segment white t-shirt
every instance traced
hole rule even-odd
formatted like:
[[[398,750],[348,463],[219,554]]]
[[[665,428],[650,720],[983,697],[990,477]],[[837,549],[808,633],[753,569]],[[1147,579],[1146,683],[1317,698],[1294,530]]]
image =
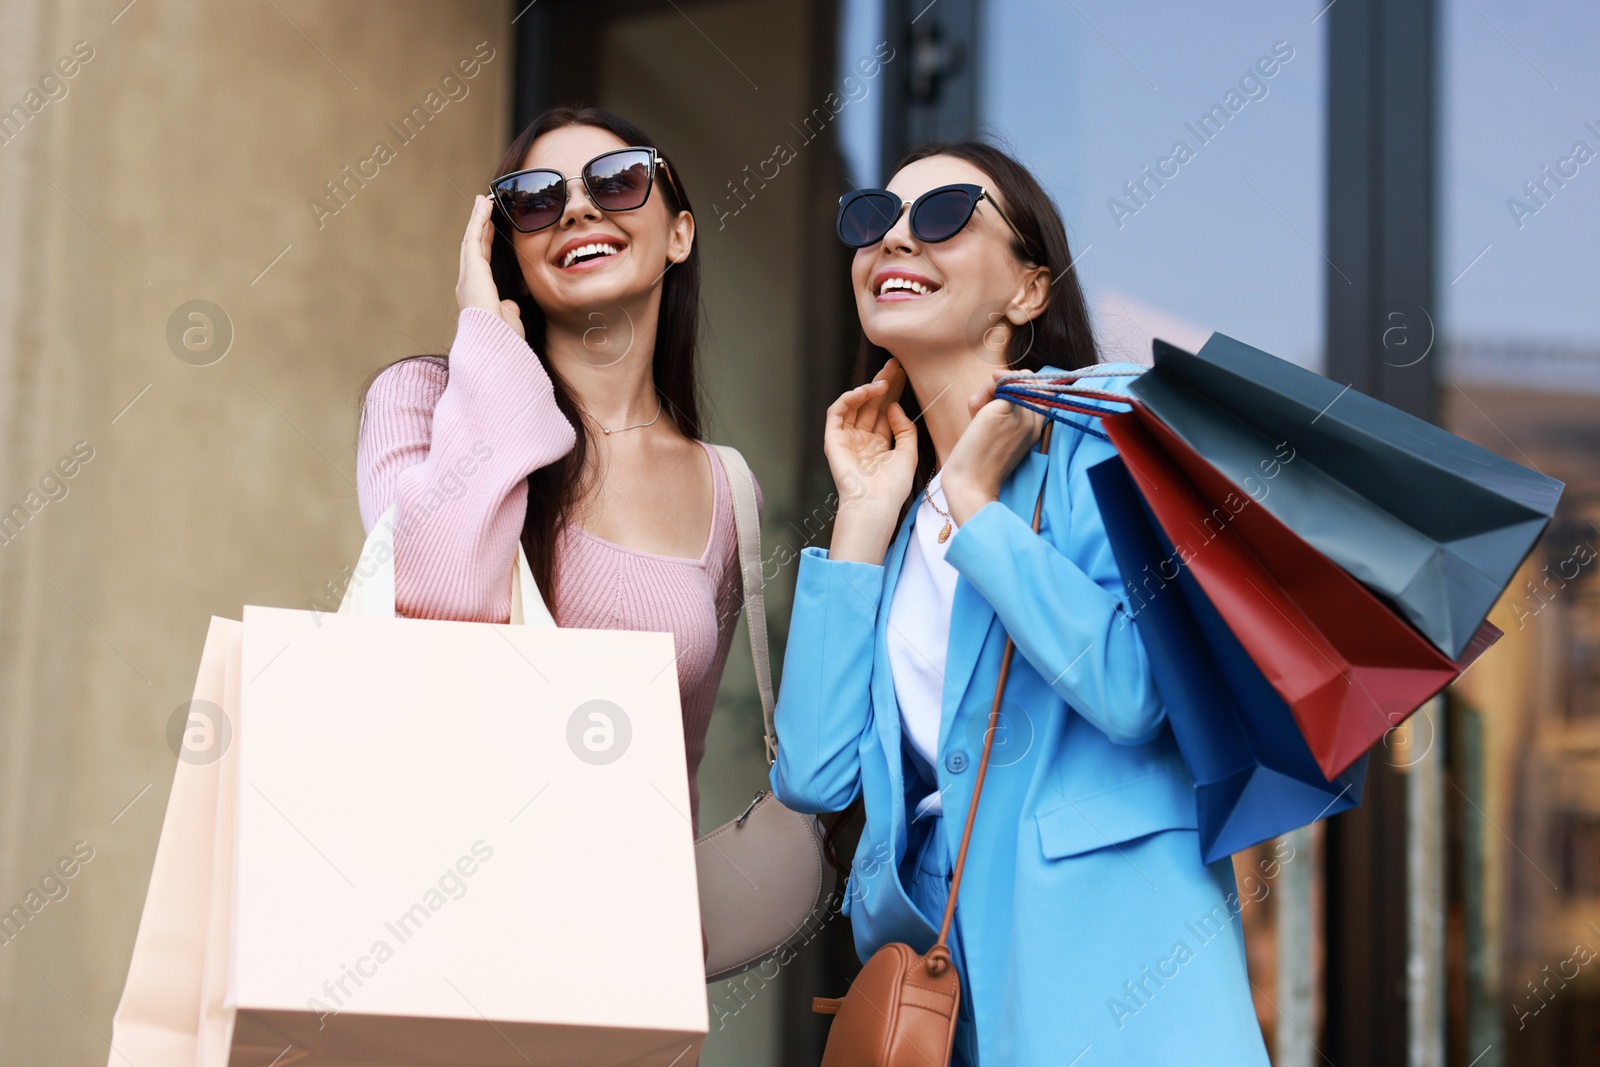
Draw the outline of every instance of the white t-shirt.
[[[903,735],[912,750],[931,768],[936,767],[945,671],[953,602],[959,572],[944,559],[949,537],[941,544],[939,536],[948,521],[952,538],[957,527],[928,504],[928,496],[948,513],[938,474],[934,476],[925,495],[920,494],[904,559],[891,600],[887,648]],[[913,820],[927,813],[942,814],[941,794],[932,790],[917,803]]]

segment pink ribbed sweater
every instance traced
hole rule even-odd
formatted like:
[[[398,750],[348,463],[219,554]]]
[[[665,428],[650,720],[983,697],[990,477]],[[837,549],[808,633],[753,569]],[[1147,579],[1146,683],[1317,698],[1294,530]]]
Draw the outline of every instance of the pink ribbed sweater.
[[[357,446],[358,498],[365,529],[395,505],[396,610],[403,616],[504,623],[510,616],[510,573],[527,503],[527,475],[565,455],[575,443],[575,430],[555,405],[550,379],[527,343],[490,310],[463,308],[448,362],[412,359],[389,368],[375,380],[365,400]],[[559,533],[553,609],[560,626],[671,632],[675,638],[693,823],[698,834],[697,771],[742,598],[731,498],[719,457],[705,445],[716,490],[709,542],[699,559],[666,556],[622,547],[570,524]]]

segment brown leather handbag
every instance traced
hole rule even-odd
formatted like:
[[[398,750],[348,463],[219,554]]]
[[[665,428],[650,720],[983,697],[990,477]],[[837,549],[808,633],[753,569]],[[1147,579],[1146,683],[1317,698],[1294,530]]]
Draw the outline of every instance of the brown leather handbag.
[[[1008,635],[999,672],[984,743],[939,934],[927,954],[918,955],[909,945],[897,942],[884,945],[868,960],[843,998],[813,998],[813,1012],[834,1016],[820,1067],[948,1067],[952,1054],[961,992],[957,973],[947,947],[967,852],[999,718],[1002,696],[1015,648]],[[1031,525],[1035,534],[1040,530],[1044,489],[1042,482]],[[1051,424],[1046,422],[1039,451],[1048,454]]]

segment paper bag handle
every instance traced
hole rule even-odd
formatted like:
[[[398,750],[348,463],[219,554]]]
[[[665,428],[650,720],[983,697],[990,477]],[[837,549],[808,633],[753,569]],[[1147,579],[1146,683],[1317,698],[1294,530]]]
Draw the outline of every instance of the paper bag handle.
[[[374,525],[365,542],[338,609],[338,613],[395,617],[395,579],[393,529],[396,507],[392,505]],[[539,590],[519,538],[512,573],[511,624],[555,627],[555,622]]]

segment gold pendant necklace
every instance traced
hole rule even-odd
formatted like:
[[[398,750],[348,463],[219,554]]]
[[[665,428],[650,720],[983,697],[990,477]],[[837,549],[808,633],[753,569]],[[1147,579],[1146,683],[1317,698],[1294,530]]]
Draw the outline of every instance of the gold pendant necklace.
[[[940,508],[933,500],[929,492],[932,479],[939,472],[935,470],[929,477],[922,494],[927,503],[944,519],[943,525],[937,536],[937,543],[942,544],[947,542],[952,532],[952,518],[950,513]]]

